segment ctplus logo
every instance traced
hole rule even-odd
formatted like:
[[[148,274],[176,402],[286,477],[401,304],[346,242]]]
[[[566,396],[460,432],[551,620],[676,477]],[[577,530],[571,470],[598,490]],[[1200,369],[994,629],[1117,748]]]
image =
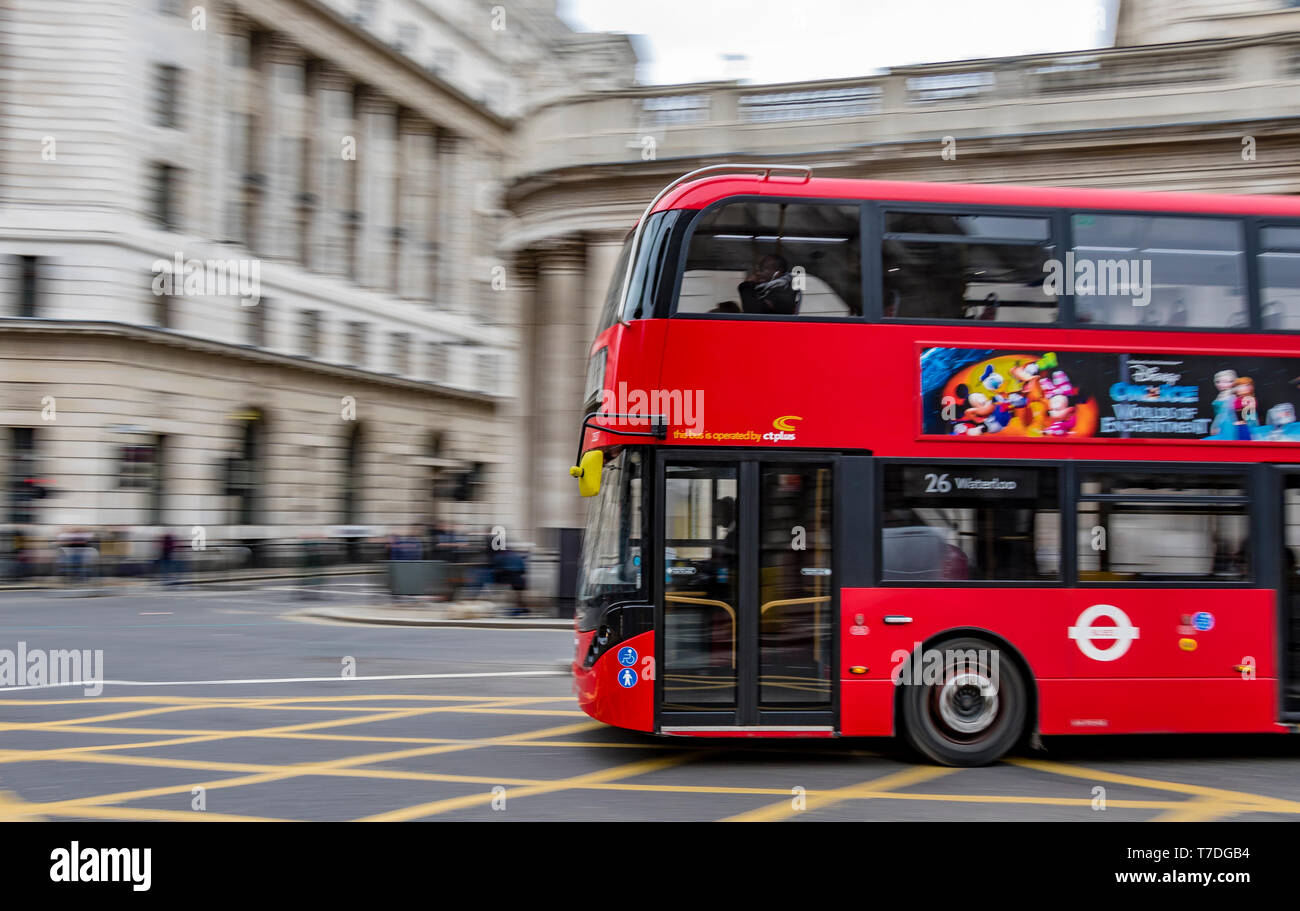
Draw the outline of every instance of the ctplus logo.
[[[774,432],[765,433],[762,439],[773,442],[795,441],[796,437],[794,430],[793,422],[802,420],[801,417],[788,415],[776,418],[773,422]]]

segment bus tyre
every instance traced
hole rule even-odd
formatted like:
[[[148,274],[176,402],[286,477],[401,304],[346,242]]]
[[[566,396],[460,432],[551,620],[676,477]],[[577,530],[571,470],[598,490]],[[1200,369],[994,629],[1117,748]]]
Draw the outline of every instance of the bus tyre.
[[[915,682],[904,682],[901,701],[903,737],[914,750],[937,763],[950,766],[979,766],[995,762],[1016,745],[1026,729],[1028,694],[1024,678],[1015,661],[999,656],[997,646],[979,638],[965,637],[937,643],[911,659]],[[938,661],[942,659],[942,676],[934,674]],[[921,674],[928,662],[932,663],[928,675]]]

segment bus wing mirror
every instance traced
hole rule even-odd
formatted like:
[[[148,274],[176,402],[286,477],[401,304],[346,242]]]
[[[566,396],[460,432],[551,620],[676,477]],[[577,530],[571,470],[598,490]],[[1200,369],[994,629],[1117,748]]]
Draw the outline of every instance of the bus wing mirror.
[[[578,466],[572,467],[570,471],[570,475],[578,479],[580,495],[584,497],[596,496],[600,489],[601,477],[603,466],[603,450],[592,450],[582,455]]]

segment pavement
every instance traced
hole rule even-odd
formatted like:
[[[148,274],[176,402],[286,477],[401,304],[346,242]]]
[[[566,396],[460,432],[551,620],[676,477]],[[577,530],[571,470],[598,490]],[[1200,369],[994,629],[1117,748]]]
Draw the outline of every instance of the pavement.
[[[499,616],[501,608],[493,602],[477,601],[455,602],[388,603],[384,604],[322,604],[305,608],[299,612],[304,616],[340,622],[400,626],[449,627],[491,629],[537,629],[574,630],[574,619],[549,617],[532,614],[520,616]]]
[[[1300,737],[1058,737],[987,768],[954,770],[919,763],[891,739],[708,741],[659,737],[607,727],[585,716],[574,703],[568,670],[574,639],[570,628],[375,625],[305,614],[301,588],[287,579],[236,591],[210,586],[122,591],[87,599],[62,591],[0,593],[0,649],[102,651],[103,691],[89,695],[84,685],[36,688],[0,685],[0,819],[173,820],[894,820],[1300,820]],[[363,604],[374,580],[342,577],[325,584],[319,604]]]

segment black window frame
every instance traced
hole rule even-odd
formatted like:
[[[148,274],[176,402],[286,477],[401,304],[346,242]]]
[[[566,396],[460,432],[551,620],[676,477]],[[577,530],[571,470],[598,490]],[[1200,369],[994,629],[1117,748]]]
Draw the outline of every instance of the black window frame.
[[[738,194],[721,198],[694,212],[684,228],[677,251],[670,250],[668,261],[676,263],[674,279],[667,295],[667,306],[659,312],[666,317],[679,319],[732,320],[758,322],[835,323],[869,323],[871,285],[868,279],[868,254],[872,241],[867,231],[869,201],[860,199],[769,195],[763,194]],[[696,229],[707,213],[727,205],[745,202],[772,204],[800,204],[857,207],[859,211],[859,268],[862,282],[861,293],[862,313],[857,315],[835,316],[789,314],[717,313],[682,313],[677,310],[691,243]],[[666,290],[665,283],[660,282],[660,287]]]
[[[1079,215],[1157,218],[1199,219],[1216,221],[1235,220],[1241,226],[1242,252],[1244,259],[1245,300],[1248,323],[1245,327],[1211,326],[1149,326],[1084,322],[1079,322],[1073,294],[1070,295],[1070,328],[1147,332],[1236,333],[1266,331],[1261,329],[1256,263],[1253,251],[1257,242],[1257,229],[1252,223],[1254,216],[1247,215],[1203,212],[1077,208],[1061,208],[1064,218],[1065,240],[1068,245],[1062,248],[1064,252],[1073,252],[1075,248],[1073,217]]]
[[[1199,505],[1244,504],[1248,526],[1247,548],[1254,542],[1270,541],[1267,525],[1272,514],[1258,505],[1268,487],[1261,474],[1276,467],[1270,463],[1145,462],[1129,460],[1078,460],[1020,459],[1015,460],[891,457],[873,459],[875,465],[871,499],[848,500],[849,491],[841,491],[838,502],[841,512],[856,509],[861,502],[872,506],[870,549],[871,562],[874,568],[867,585],[884,589],[1006,588],[1169,589],[1250,589],[1269,586],[1259,580],[1270,578],[1268,560],[1252,553],[1245,579],[1238,581],[1087,581],[1079,579],[1077,546],[1078,508],[1080,501]],[[1057,471],[1057,495],[1055,507],[1059,517],[1060,564],[1057,581],[980,580],[884,581],[883,576],[883,505],[885,501],[885,467],[890,465],[963,468],[1044,469]],[[1181,494],[1150,494],[1082,495],[1079,488],[1083,476],[1089,472],[1114,473],[1147,473],[1163,477],[1214,475],[1241,479],[1241,496],[1205,496]]]
[[[900,325],[978,326],[982,328],[1004,328],[1057,329],[1074,324],[1073,295],[1061,294],[1057,296],[1058,315],[1055,320],[1043,322],[1011,321],[980,321],[969,319],[935,319],[883,316],[884,242],[887,237],[912,242],[987,244],[1053,248],[1057,257],[1062,259],[1070,239],[1067,232],[1069,211],[1057,207],[974,205],[943,203],[915,203],[891,200],[876,202],[872,222],[875,232],[871,238],[874,274],[868,290],[872,292],[871,321],[879,324]],[[974,239],[964,235],[924,235],[886,231],[888,214],[897,212],[944,215],[985,215],[999,217],[1023,217],[1044,219],[1048,222],[1049,232],[1046,241],[991,237]]]
[[[1249,218],[1248,249],[1248,279],[1250,294],[1251,330],[1262,333],[1287,335],[1300,334],[1300,326],[1294,329],[1268,328],[1263,327],[1263,278],[1258,257],[1264,252],[1262,232],[1268,228],[1284,228],[1300,230],[1300,216],[1290,218],[1277,216],[1253,216]]]
[[[871,586],[885,589],[936,588],[1065,588],[1070,586],[1072,566],[1067,563],[1066,535],[1067,527],[1067,463],[1041,459],[1020,459],[1014,460],[890,457],[877,459],[873,488],[874,513],[872,517],[871,554],[874,567]],[[884,581],[883,540],[886,467],[892,465],[917,467],[931,466],[973,469],[995,468],[1002,469],[1036,469],[1056,472],[1057,493],[1055,507],[1058,514],[1058,537],[1061,542],[1057,577],[1055,581],[1034,580],[936,580],[920,582],[904,580]],[[850,509],[850,504],[842,504],[841,509]]]
[[[1266,511],[1256,508],[1263,491],[1267,489],[1260,481],[1260,472],[1269,468],[1269,463],[1144,462],[1129,460],[1081,460],[1067,463],[1063,466],[1069,479],[1068,493],[1069,539],[1062,538],[1063,561],[1068,553],[1071,587],[1094,589],[1150,588],[1155,589],[1203,589],[1208,588],[1247,589],[1261,587],[1261,561],[1256,553],[1250,556],[1246,577],[1239,581],[1194,580],[1181,582],[1160,580],[1086,581],[1078,578],[1078,506],[1080,502],[1107,502],[1167,505],[1209,505],[1240,504],[1244,506],[1247,523],[1247,551],[1255,543],[1268,539],[1262,526]],[[1144,473],[1165,477],[1212,475],[1241,478],[1243,494],[1213,496],[1178,494],[1081,494],[1080,487],[1082,476],[1091,472],[1121,474],[1127,472]]]

